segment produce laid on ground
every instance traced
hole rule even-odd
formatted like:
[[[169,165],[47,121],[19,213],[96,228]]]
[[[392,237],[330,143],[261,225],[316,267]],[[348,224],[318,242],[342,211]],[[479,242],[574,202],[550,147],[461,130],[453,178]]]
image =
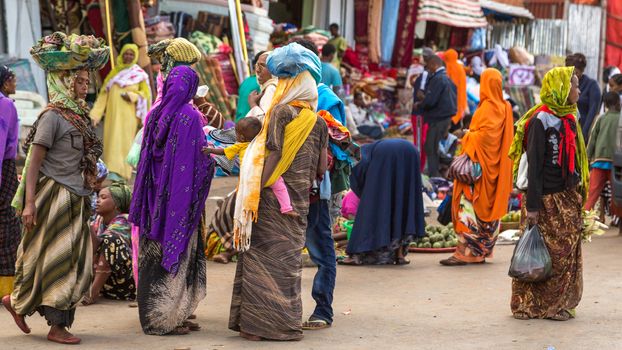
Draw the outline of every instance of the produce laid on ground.
[[[417,239],[409,245],[412,251],[432,251],[435,249],[444,251],[453,251],[458,243],[458,239],[451,223],[446,226],[440,226],[428,225],[425,229],[426,235]]]
[[[583,242],[591,242],[592,236],[597,235],[599,236],[604,234],[609,227],[599,221],[599,213],[594,210],[589,211],[583,211],[583,223],[582,238]]]

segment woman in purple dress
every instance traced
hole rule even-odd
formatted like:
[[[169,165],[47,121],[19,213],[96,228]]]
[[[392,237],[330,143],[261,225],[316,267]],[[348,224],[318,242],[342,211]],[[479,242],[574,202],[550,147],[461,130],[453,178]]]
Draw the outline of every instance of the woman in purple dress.
[[[137,298],[141,325],[145,334],[155,335],[176,334],[186,334],[191,330],[198,330],[198,324],[187,321],[206,294],[206,271],[204,251],[198,231],[199,220],[204,208],[214,170],[214,163],[210,157],[202,154],[201,149],[207,144],[202,130],[201,113],[190,104],[198,88],[198,75],[188,66],[179,66],[172,69],[165,82],[161,103],[151,111],[145,129],[130,212],[130,221],[140,229],[140,247],[139,252]]]

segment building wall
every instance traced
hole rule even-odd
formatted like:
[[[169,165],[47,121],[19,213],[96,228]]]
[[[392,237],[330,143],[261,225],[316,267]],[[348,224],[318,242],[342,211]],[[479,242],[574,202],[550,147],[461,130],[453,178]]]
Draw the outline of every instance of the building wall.
[[[47,98],[47,91],[45,83],[45,73],[32,60],[29,52],[31,47],[38,41],[41,36],[41,21],[38,0],[4,0],[5,12],[7,48],[7,53],[11,56],[23,59],[29,59],[39,95],[40,94]]]

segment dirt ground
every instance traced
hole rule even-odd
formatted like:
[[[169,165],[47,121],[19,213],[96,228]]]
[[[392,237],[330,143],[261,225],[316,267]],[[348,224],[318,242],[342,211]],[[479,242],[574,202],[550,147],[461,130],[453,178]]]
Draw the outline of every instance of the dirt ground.
[[[334,304],[335,318],[332,329],[305,333],[305,338],[299,342],[248,342],[227,329],[232,282],[235,269],[235,264],[223,265],[208,263],[208,295],[196,312],[203,329],[188,336],[168,337],[145,336],[141,331],[136,310],[124,302],[104,301],[96,305],[78,308],[72,331],[83,339],[82,349],[147,349],[151,350],[185,348],[194,350],[213,349],[509,349],[622,349],[622,266],[620,262],[622,238],[612,229],[607,235],[595,238],[592,243],[584,245],[584,294],[575,319],[567,322],[541,320],[519,321],[512,318],[509,308],[510,282],[507,272],[513,246],[497,246],[494,260],[484,265],[448,268],[437,264],[444,254],[410,254],[411,265],[399,267],[338,267]],[[6,311],[0,311],[0,349],[59,349],[64,347],[46,341],[47,328],[43,319],[38,316],[27,318],[33,331],[30,335],[21,334]],[[308,316],[314,305],[310,292],[315,268],[304,268],[303,275],[304,316]],[[235,179],[216,179],[210,197],[224,196],[235,184]]]

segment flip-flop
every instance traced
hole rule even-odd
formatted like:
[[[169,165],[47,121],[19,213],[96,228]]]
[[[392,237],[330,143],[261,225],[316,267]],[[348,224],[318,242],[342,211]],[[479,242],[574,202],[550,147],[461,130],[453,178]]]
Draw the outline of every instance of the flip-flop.
[[[513,314],[513,317],[518,320],[529,320],[530,318],[528,314],[523,312],[517,312]]]
[[[192,314],[186,319],[191,320],[193,320],[197,318],[198,317],[194,314]]]
[[[309,320],[303,323],[302,325],[302,329],[305,330],[316,330],[325,329],[331,327],[331,324],[324,320],[318,319],[312,319],[314,320],[309,319]]]
[[[31,330],[26,323],[23,316],[18,315],[15,311],[11,305],[10,299],[10,295],[7,295],[2,298],[2,303],[7,310],[12,316],[16,324],[24,333],[28,334],[32,331]]]
[[[73,336],[72,336],[68,338],[59,338],[52,336],[48,334],[47,338],[49,341],[65,345],[75,345],[80,344],[81,340],[80,338]]]
[[[444,266],[463,266],[467,265],[467,262],[462,261],[452,256],[452,257],[439,261],[440,264]]]
[[[395,264],[398,265],[407,265],[411,263],[410,261],[405,258],[398,258],[397,260],[396,258]]]
[[[240,331],[239,333],[240,337],[241,337],[250,341],[260,341],[264,340],[262,337],[251,334],[244,332]]]
[[[338,261],[339,266],[340,265],[355,266],[359,266],[363,265],[361,262],[356,259],[348,257],[342,260]]]

